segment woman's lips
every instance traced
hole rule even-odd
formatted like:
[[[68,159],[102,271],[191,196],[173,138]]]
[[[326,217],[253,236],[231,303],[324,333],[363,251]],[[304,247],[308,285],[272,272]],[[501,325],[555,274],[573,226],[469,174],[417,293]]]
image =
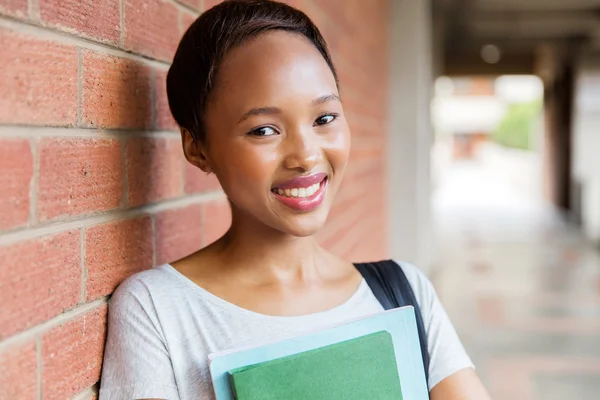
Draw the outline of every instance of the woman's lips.
[[[327,174],[316,174],[306,177],[298,177],[275,186],[272,190],[273,195],[283,204],[295,210],[305,212],[311,211],[318,207],[323,202],[327,187]]]
[[[281,182],[274,184],[273,187],[275,189],[285,189],[302,188],[306,188],[317,183],[321,183],[328,175],[325,173],[317,173],[312,175],[304,176],[300,176]]]

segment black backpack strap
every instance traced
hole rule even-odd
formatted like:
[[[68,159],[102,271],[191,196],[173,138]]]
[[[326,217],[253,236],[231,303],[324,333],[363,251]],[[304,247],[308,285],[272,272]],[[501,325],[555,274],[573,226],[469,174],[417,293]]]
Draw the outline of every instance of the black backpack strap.
[[[429,366],[430,360],[427,343],[427,337],[421,312],[412,288],[402,268],[395,262],[391,260],[386,260],[372,263],[363,263],[355,264],[355,266],[364,278],[375,296],[385,310],[406,306],[413,306],[415,311],[417,327],[420,343],[421,351],[425,373],[427,383],[429,380]]]

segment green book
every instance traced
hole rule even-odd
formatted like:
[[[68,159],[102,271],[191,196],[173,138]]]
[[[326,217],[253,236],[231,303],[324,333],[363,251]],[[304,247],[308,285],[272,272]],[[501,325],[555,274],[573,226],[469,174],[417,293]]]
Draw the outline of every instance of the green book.
[[[232,390],[236,399],[241,400],[351,400],[403,400],[392,338],[388,332],[382,331],[300,353],[236,369],[229,371]]]

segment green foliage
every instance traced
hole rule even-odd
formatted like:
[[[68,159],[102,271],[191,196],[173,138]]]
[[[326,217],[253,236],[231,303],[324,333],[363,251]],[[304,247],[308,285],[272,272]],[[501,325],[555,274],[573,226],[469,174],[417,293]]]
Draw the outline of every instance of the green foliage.
[[[492,138],[495,142],[506,147],[527,150],[531,150],[532,146],[530,138],[532,130],[542,108],[542,101],[535,101],[527,103],[517,103],[509,105],[506,113],[501,121],[493,133]]]

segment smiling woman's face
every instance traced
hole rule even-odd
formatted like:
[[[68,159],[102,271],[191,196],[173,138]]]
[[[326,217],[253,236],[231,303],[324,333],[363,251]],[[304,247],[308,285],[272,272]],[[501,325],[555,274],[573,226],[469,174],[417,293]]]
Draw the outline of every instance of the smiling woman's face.
[[[324,225],[333,200],[343,177],[350,150],[350,136],[334,76],[319,51],[304,37],[282,31],[270,31],[248,41],[228,53],[220,66],[212,94],[205,113],[206,144],[200,146],[204,159],[196,154],[190,137],[185,138],[184,147],[189,159],[204,170],[214,172],[233,205],[235,215],[253,219],[280,231],[296,236],[311,235]]]

